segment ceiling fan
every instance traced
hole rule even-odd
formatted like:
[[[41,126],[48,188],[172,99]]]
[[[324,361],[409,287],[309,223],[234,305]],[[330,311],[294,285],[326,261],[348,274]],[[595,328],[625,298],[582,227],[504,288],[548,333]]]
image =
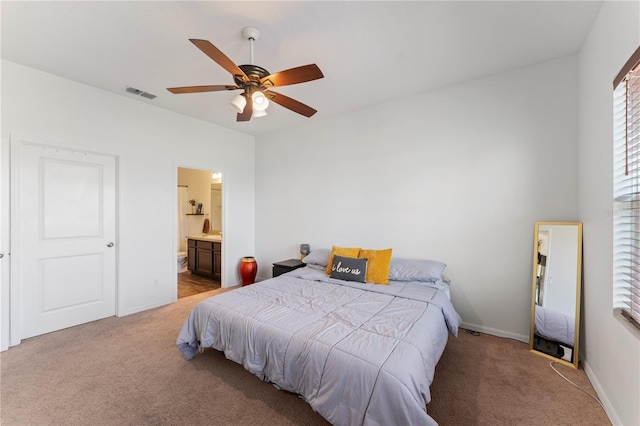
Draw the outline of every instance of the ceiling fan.
[[[249,40],[251,48],[251,64],[238,66],[208,40],[190,39],[193,44],[223,68],[233,75],[235,85],[210,85],[167,88],[171,93],[180,94],[232,90],[243,90],[242,94],[237,95],[231,100],[231,105],[237,112],[237,121],[249,121],[253,117],[264,116],[270,100],[303,116],[310,117],[315,114],[316,110],[296,100],[271,90],[269,88],[301,83],[323,78],[323,74],[316,64],[311,64],[289,69],[272,74],[262,67],[253,64],[253,42],[259,37],[259,31],[253,27],[245,27],[242,31],[243,36]]]

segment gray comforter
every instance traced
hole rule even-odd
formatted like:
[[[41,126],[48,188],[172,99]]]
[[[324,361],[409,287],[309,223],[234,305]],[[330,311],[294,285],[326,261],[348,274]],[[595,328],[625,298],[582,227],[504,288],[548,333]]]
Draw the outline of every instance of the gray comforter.
[[[265,281],[214,296],[199,303],[189,315],[177,339],[177,345],[187,359],[192,359],[200,348],[211,347],[224,352],[227,358],[243,365],[248,371],[282,389],[299,394],[326,419],[336,425],[432,425],[437,423],[426,412],[435,367],[445,347],[449,331],[455,336],[461,320],[444,292],[423,283],[390,282],[390,286],[354,283],[331,279],[323,272],[306,267]]]
[[[564,344],[573,348],[574,346],[575,322],[575,317],[570,317],[559,312],[537,305],[535,305],[535,333],[541,336]]]

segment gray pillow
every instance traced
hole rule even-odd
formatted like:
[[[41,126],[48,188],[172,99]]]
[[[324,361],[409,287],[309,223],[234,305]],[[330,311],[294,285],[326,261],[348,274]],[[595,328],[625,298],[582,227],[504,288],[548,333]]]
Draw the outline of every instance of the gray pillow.
[[[442,279],[442,274],[447,265],[441,262],[431,260],[421,259],[392,258],[390,263],[389,280],[398,281],[437,281]]]
[[[326,269],[329,261],[330,253],[330,249],[318,249],[314,250],[302,259],[302,262],[308,265],[318,265],[323,267]]]
[[[353,281],[365,283],[367,265],[368,259],[364,258],[353,258],[334,255],[332,265],[330,277],[333,278],[348,281]]]

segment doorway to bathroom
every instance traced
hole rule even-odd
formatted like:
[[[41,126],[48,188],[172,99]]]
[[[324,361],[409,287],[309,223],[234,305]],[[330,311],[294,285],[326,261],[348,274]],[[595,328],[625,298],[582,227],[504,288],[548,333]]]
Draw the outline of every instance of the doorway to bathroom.
[[[222,275],[221,267],[222,247],[222,173],[215,171],[208,171],[177,167],[177,224],[176,228],[177,254],[177,272],[178,298],[186,297],[220,288]]]

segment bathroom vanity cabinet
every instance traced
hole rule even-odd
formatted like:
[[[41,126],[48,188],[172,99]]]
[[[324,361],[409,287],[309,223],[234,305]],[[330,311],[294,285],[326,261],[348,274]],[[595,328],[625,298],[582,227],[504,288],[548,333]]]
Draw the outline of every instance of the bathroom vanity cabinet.
[[[188,238],[188,270],[195,274],[205,276],[220,281],[221,277],[221,242],[217,242],[204,239],[196,239]]]

